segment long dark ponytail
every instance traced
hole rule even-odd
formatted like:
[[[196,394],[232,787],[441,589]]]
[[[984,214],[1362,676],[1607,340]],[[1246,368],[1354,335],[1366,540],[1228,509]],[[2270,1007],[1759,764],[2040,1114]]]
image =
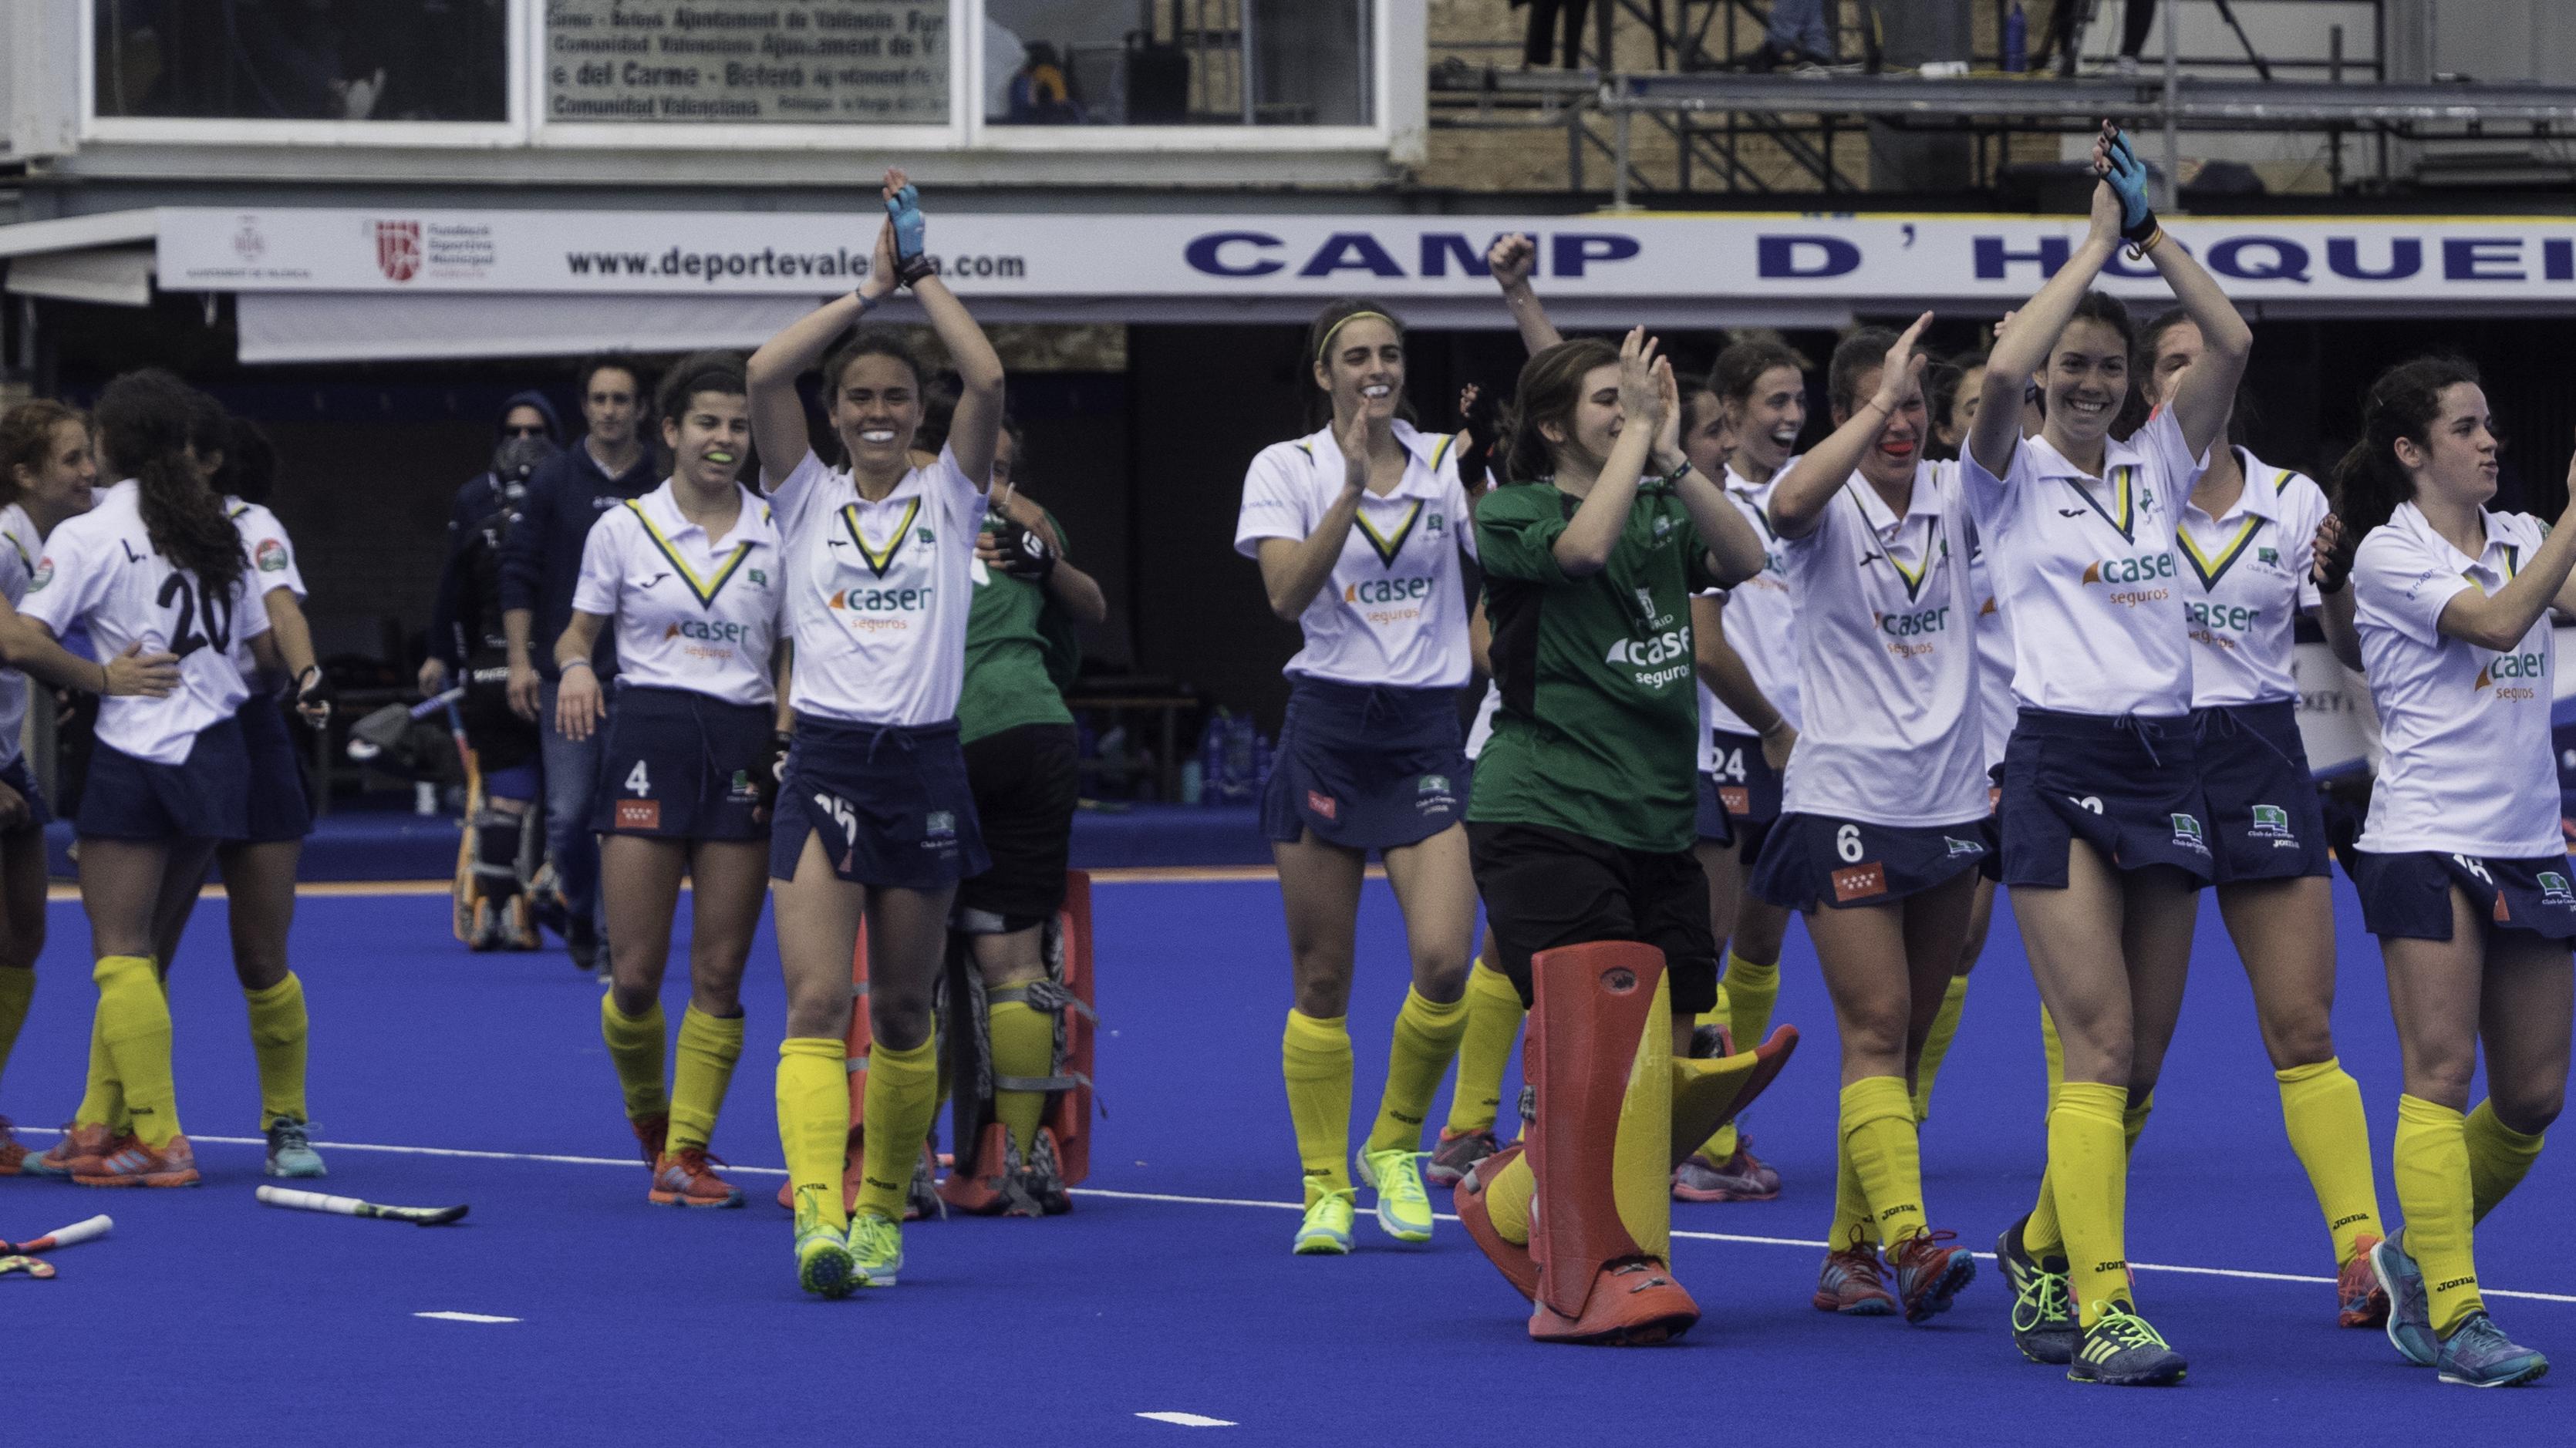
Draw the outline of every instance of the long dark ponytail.
[[[238,532],[225,514],[220,499],[201,481],[189,455],[191,423],[198,407],[195,390],[167,371],[155,368],[123,374],[110,382],[93,410],[103,451],[116,472],[136,478],[140,486],[139,509],[151,546],[178,569],[194,574],[208,593],[230,592],[247,568]]]
[[[2455,356],[2429,355],[2395,365],[2382,372],[2363,395],[2362,434],[2333,469],[2334,503],[2348,537],[2355,541],[2389,520],[2396,506],[2412,499],[2415,484],[2396,458],[2395,445],[2401,438],[2429,447],[2431,427],[2440,415],[2442,392],[2456,384],[2480,385],[2481,377],[2473,362]]]

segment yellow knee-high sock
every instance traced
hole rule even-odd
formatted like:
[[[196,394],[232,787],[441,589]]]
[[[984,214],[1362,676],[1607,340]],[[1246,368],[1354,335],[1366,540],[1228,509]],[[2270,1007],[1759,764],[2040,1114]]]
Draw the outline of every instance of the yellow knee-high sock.
[[[1874,1247],[1879,1239],[1866,1188],[1852,1155],[1852,1141],[1848,1133],[1838,1131],[1836,1159],[1837,1169],[1832,1221],[1826,1241],[1829,1251],[1840,1251],[1856,1247]]]
[[[1723,978],[1728,994],[1730,1030],[1738,1051],[1754,1050],[1767,1037],[1779,990],[1778,962],[1760,963],[1729,950]]]
[[[776,1079],[777,1120],[795,1202],[800,1215],[810,1212],[821,1225],[835,1231],[847,1229],[847,1216],[842,1184],[850,1121],[844,1040],[837,1038],[790,1037],[782,1041]]]
[[[1044,1078],[1054,1073],[1055,1019],[1023,1001],[999,1001],[989,1006],[987,1027],[992,1071],[998,1077]],[[1003,1090],[996,1087],[994,1113],[1006,1127],[1011,1143],[1025,1153],[1032,1148],[1048,1100],[1044,1092]]]
[[[1531,1204],[1535,1191],[1535,1178],[1525,1154],[1511,1160],[1485,1189],[1488,1216],[1498,1235],[1513,1244],[1526,1246],[1531,1236]]]
[[[2063,1234],[2053,1190],[2053,1176],[2045,1169],[2035,1204],[2024,1230],[2024,1245],[2037,1257],[2063,1251]],[[2063,1045],[2051,1015],[2043,1004],[2041,1016],[2042,1038],[2047,1088],[2045,1120],[2054,1113],[2064,1078]]]
[[[628,1119],[638,1122],[669,1115],[670,1106],[665,1084],[666,1017],[658,999],[640,1016],[627,1016],[616,1007],[613,994],[603,994],[601,1006],[602,1035],[621,1085]]]
[[[1969,984],[1969,976],[1953,975],[1945,988],[1942,1002],[1920,1055],[1911,1097],[1913,1113],[1918,1124],[1928,1120],[1929,1104],[1939,1071],[1958,1029]]]
[[[1881,1076],[1862,1078],[1843,1087],[1840,1098],[1840,1137],[1860,1183],[1880,1239],[1894,1245],[1928,1229],[1920,1177],[1919,1149],[1911,1097],[1901,1076]]]
[[[244,992],[260,1087],[262,1126],[282,1116],[298,1122],[308,1121],[306,1094],[309,1019],[300,979],[291,972],[268,989]]]
[[[2537,1134],[2526,1135],[2504,1125],[2495,1115],[2491,1101],[2483,1101],[2465,1118],[2464,1137],[2471,1177],[2474,1220],[2480,1221],[2523,1180],[2543,1148],[2544,1136]]]
[[[1697,1152],[1712,1163],[1723,1164],[1732,1160],[1740,1146],[1740,1135],[1736,1121],[1731,1120],[1710,1136]],[[1695,1018],[1695,1026],[1726,1026],[1731,1038],[1733,1033],[1732,996],[1722,978],[1717,987],[1717,998],[1711,1009]],[[1737,1050],[1749,1050],[1760,1043],[1734,1040]]]
[[[151,959],[139,956],[103,956],[96,961],[93,977],[99,987],[99,1031],[138,1137],[156,1150],[181,1133],[171,1062],[171,1016]]]
[[[1291,1117],[1304,1175],[1304,1200],[1309,1207],[1328,1192],[1351,1189],[1345,1160],[1353,1074],[1353,1055],[1344,1017],[1315,1018],[1290,1010],[1283,1035],[1282,1060]]]
[[[1465,998],[1445,1003],[1433,1002],[1410,987],[1394,1024],[1388,1073],[1377,1116],[1365,1146],[1367,1150],[1418,1149],[1426,1120],[1442,1076],[1446,1075],[1468,1022],[1469,1006]]]
[[[13,1046],[28,1013],[35,985],[35,978],[32,969],[0,969],[0,1071],[4,1071]]]
[[[739,1014],[725,1018],[703,1014],[692,1005],[685,1009],[677,1037],[668,1112],[670,1125],[667,1141],[669,1150],[707,1147],[744,1044],[744,1018]]]
[[[2325,1219],[2339,1265],[2348,1264],[2357,1253],[2360,1239],[2384,1236],[2376,1195],[2365,1111],[2358,1083],[2333,1059],[2277,1071],[2285,1126],[2292,1146],[2307,1172]]]
[[[937,1107],[937,1068],[935,1040],[927,1037],[915,1047],[899,1052],[878,1039],[871,1051],[864,1103],[864,1161],[857,1209],[900,1222],[913,1170],[933,1123]]]
[[[2403,1248],[2418,1263],[2429,1298],[2429,1317],[2436,1334],[2446,1335],[2483,1306],[2476,1275],[2473,1246],[2474,1194],[2465,1120],[2461,1112],[2402,1093],[2391,1168],[2405,1221]]]
[[[2070,1080],[2062,1084],[2049,1126],[2050,1175],[2082,1326],[2089,1327],[2098,1320],[2106,1303],[2132,1301],[2125,1256],[2125,1200],[2124,1087]]]
[[[1457,1075],[1445,1133],[1451,1135],[1494,1130],[1499,1112],[1503,1077],[1525,1013],[1517,991],[1508,977],[1480,958],[1471,969],[1466,992],[1466,1022],[1457,1044]]]
[[[123,1092],[105,1043],[103,1017],[94,1013],[84,1095],[74,1114],[74,1123],[102,1125],[119,1135],[130,1127],[130,1121],[125,1110]]]

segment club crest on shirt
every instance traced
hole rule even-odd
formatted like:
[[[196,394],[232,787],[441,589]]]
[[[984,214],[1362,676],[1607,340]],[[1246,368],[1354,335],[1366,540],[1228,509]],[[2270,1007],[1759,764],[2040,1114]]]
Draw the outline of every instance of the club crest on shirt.
[[[1986,846],[1979,842],[1964,840],[1944,835],[1943,839],[1949,858],[1970,857],[1980,857],[1987,853]]]
[[[278,539],[270,538],[261,540],[255,552],[254,560],[257,570],[264,573],[280,572],[288,567],[289,560],[285,545]]]

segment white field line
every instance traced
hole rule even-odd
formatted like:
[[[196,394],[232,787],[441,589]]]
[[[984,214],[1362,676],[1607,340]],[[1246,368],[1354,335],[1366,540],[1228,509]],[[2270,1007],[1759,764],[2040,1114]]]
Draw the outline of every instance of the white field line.
[[[320,1141],[315,1146],[335,1150],[460,1159],[609,1167],[631,1170],[638,1164],[633,1158]],[[1301,1204],[1294,1202],[1074,1187],[1072,1194],[1114,1200],[1290,1211],[1302,1210]],[[2176,1264],[2133,1262],[2135,1270],[2247,1280],[2304,1284],[2334,1284],[2334,1277]],[[1821,1250],[1827,1245],[1820,1240],[1744,1234],[1675,1230],[1672,1237],[1689,1240]],[[2487,1296],[2576,1305],[2576,1295],[2482,1287]],[[192,1136],[193,1142],[264,1147],[264,1138],[232,1136]],[[741,1175],[785,1177],[784,1169],[727,1164],[726,1170]],[[58,1135],[56,1130],[21,1126],[27,1134]],[[1974,1255],[1992,1262],[1993,1253],[1978,1252]],[[1456,1221],[1454,1214],[1438,1214],[1441,1220]]]

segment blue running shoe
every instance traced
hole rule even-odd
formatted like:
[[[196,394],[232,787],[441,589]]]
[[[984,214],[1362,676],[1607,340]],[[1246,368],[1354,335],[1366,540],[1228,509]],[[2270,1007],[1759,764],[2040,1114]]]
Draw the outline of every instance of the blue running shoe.
[[[2391,1237],[2376,1244],[2370,1254],[2371,1267],[2390,1303],[2385,1328],[2389,1341],[2409,1363],[2424,1367],[2434,1367],[2442,1349],[2429,1321],[2428,1297],[2418,1264],[2400,1247],[2398,1238]]]
[[[2182,1383],[2188,1365],[2147,1322],[2122,1301],[2106,1304],[2095,1324],[2084,1331],[2080,1345],[2069,1368],[2069,1380],[2119,1386],[2161,1386]]]
[[[1998,1263],[2015,1295],[2010,1324],[2015,1345],[2030,1362],[2062,1366],[2072,1362],[2080,1333],[2071,1303],[2068,1277],[2062,1257],[2042,1260],[2029,1252],[2022,1237],[2028,1219],[2026,1215],[2000,1235],[1996,1249]]]
[[[2515,1344],[2499,1330],[2485,1311],[2473,1313],[2440,1342],[2437,1368],[2440,1382],[2482,1388],[2519,1386],[2535,1381],[2547,1373],[2548,1362],[2540,1352]]]
[[[272,1119],[266,1126],[266,1175],[281,1178],[319,1179],[327,1175],[326,1165],[311,1144],[309,1123],[281,1115]]]

